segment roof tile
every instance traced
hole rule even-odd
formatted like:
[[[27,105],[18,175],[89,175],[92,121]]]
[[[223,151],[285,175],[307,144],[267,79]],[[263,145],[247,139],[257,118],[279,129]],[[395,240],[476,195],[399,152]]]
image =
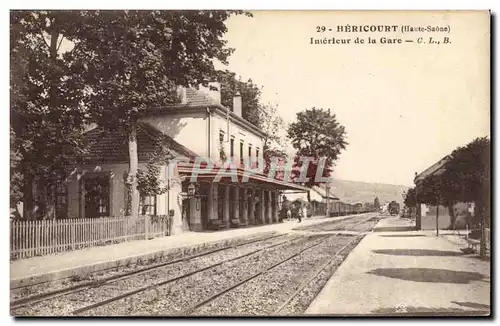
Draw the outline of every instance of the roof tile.
[[[85,137],[89,146],[89,155],[85,158],[85,162],[102,163],[108,163],[129,162],[128,133],[124,128],[119,128],[115,130],[106,130],[100,126],[86,133]],[[159,138],[162,133],[153,128],[149,128],[143,124],[139,124],[137,130],[137,149],[139,162],[145,162],[149,161],[151,153],[155,151]],[[173,156],[177,157],[182,156],[192,157],[197,155],[175,141],[171,138],[164,135],[165,144],[170,150]]]

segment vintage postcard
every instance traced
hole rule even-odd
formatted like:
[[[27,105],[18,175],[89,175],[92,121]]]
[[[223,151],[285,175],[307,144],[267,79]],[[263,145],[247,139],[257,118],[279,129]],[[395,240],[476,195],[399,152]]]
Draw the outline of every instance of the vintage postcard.
[[[11,316],[282,316],[491,316],[491,199],[490,71],[491,13],[487,11],[260,11],[194,10],[10,10],[10,310]]]

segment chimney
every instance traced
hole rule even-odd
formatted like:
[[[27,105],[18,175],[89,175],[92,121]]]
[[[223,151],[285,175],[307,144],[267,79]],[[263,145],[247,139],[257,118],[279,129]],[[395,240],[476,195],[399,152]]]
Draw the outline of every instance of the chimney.
[[[239,91],[237,91],[237,92],[233,98],[233,111],[237,116],[242,117],[242,100],[241,95]]]
[[[218,82],[209,82],[207,87],[206,87],[202,85],[199,86],[199,90],[201,91],[210,97],[214,103],[220,105],[221,103],[221,84]]]
[[[187,104],[187,99],[186,88],[183,86],[178,86],[177,89],[177,96],[180,101],[180,104]]]

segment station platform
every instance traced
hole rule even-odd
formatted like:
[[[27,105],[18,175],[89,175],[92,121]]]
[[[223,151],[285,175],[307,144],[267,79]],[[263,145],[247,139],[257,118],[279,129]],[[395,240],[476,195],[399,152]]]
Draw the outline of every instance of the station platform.
[[[194,232],[187,232],[179,235],[157,238],[149,240],[140,240],[120,243],[106,246],[94,247],[62,253],[19,260],[11,261],[10,266],[10,282],[11,288],[59,280],[76,275],[89,274],[129,263],[135,263],[139,260],[146,260],[160,254],[173,254],[187,250],[195,250],[207,248],[214,244],[223,242],[229,244],[233,239],[272,232],[285,233],[298,226],[305,226],[323,223],[334,220],[341,220],[361,215],[350,215],[352,216],[335,217],[315,216],[305,219],[299,224],[296,220],[286,221],[282,223],[254,226],[243,228],[218,231]]]
[[[465,255],[460,250],[464,245],[459,236],[450,232],[436,236],[436,231],[398,231],[382,232],[388,228],[404,228],[411,222],[395,217],[388,217],[379,222],[373,232],[368,234],[346,258],[305,312],[306,315],[369,316],[373,315],[392,316],[396,315],[413,316],[458,316],[462,315],[487,316],[490,312],[490,291],[491,287],[490,274],[490,261],[481,259],[475,254]]]

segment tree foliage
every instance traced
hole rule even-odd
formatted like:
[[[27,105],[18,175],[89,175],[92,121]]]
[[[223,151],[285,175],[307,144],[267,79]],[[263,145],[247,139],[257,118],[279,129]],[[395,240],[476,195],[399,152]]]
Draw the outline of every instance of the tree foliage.
[[[190,86],[205,84],[216,75],[213,59],[226,63],[233,49],[226,47],[226,41],[221,38],[227,30],[224,22],[231,14],[241,12],[222,11],[98,11],[89,13],[86,22],[89,27],[81,36],[77,45],[79,52],[74,52],[75,60],[79,62],[80,72],[88,83],[87,104],[94,120],[105,127],[112,128],[118,125],[130,127],[129,139],[130,163],[130,181],[132,192],[132,213],[137,212],[138,196],[135,192],[137,165],[134,126],[139,116],[152,108],[164,106],[178,102],[176,86]]]
[[[242,104],[242,117],[257,127],[261,127],[262,120],[260,114],[260,104],[261,88],[255,84],[250,78],[245,82],[236,78],[236,74],[227,70],[222,71],[218,71],[216,80],[221,83],[221,104],[226,107],[233,108],[233,97],[239,92],[241,96]]]
[[[213,60],[217,60],[225,64],[233,49],[227,47],[222,37],[227,30],[224,22],[233,14],[243,14],[241,11],[156,11],[63,11],[11,12],[11,95],[12,127],[15,140],[12,145],[22,158],[18,166],[23,175],[25,185],[32,186],[32,179],[36,175],[42,180],[49,180],[72,162],[84,150],[82,130],[87,118],[110,130],[120,126],[130,127],[129,144],[135,143],[135,124],[139,116],[151,108],[175,103],[177,99],[175,89],[177,85],[189,86],[205,84],[216,76]],[[132,157],[134,145],[130,145],[132,182],[136,185],[137,157]],[[70,42],[69,51],[63,54],[57,52],[64,38]]]
[[[81,133],[87,117],[86,112],[80,104],[83,96],[83,82],[81,76],[72,74],[73,62],[70,57],[70,53],[62,51],[61,44],[68,40],[73,40],[78,28],[74,21],[79,22],[79,12],[49,11],[32,12],[24,11],[12,11],[10,15],[10,66],[11,152],[16,153],[17,159],[11,161],[11,197],[14,201],[23,200],[25,209],[25,218],[51,217],[52,191],[55,182],[65,175],[66,168],[86,151]],[[35,184],[37,189],[36,197],[32,198]],[[22,178],[22,191],[19,191],[19,183]]]
[[[373,204],[375,209],[379,209],[380,207],[380,201],[378,197],[375,197],[374,202]]]
[[[404,205],[408,207],[416,207],[416,193],[415,188],[409,188],[405,194],[404,195],[403,202],[404,200]]]
[[[330,177],[331,170],[341,151],[345,149],[347,145],[345,127],[340,124],[337,120],[336,115],[331,113],[330,108],[329,110],[314,108],[297,113],[297,120],[288,127],[288,136],[291,140],[292,145],[296,150],[297,157],[309,157],[315,160],[309,164],[307,175],[310,178],[306,185],[311,186],[319,184],[315,181],[315,177],[318,166],[319,160],[323,158],[325,163],[323,174],[324,177]],[[298,160],[296,166],[301,167],[303,163]]]
[[[476,207],[474,215],[476,219],[473,223],[480,223],[483,228],[488,221],[487,217],[490,217],[490,159],[491,147],[489,138],[483,137],[474,140],[465,146],[459,147],[452,152],[446,159],[446,161],[440,172],[427,176],[418,186],[418,200],[423,203],[434,205],[440,204],[448,207],[448,209],[451,219],[451,223],[450,227],[453,227],[455,219],[454,210],[454,205],[459,202],[474,202]],[[484,239],[481,240],[481,255],[484,255],[485,249]]]
[[[258,110],[258,119],[260,122],[260,128],[265,134],[263,141],[263,155],[265,163],[264,173],[267,175],[273,160],[277,160],[283,164],[287,158],[286,150],[287,146],[287,140],[282,132],[285,125],[284,121],[277,111],[278,107],[275,105],[268,104],[262,106],[262,108]]]
[[[168,185],[161,182],[160,179],[161,169],[166,162],[174,158],[169,148],[165,144],[165,136],[160,136],[156,139],[154,152],[150,153],[148,162],[145,169],[139,169],[137,175],[137,189],[142,196],[151,196],[160,195],[169,190]]]
[[[490,194],[490,140],[485,138],[478,138],[465,146],[457,148],[449,155],[441,173],[431,175],[426,177],[419,186],[418,198],[420,202],[434,205],[438,202],[446,206],[451,206],[458,202],[475,202],[481,207],[488,206]]]
[[[233,13],[241,13],[234,11],[98,11],[86,13],[86,23],[88,27],[80,36],[75,47],[79,49],[72,54],[80,67],[79,73],[83,75],[88,84],[89,91],[87,102],[93,117],[100,124],[111,128],[117,125],[129,125],[132,117],[154,107],[160,107],[178,102],[176,91],[177,85],[188,86],[195,86],[201,83],[205,84],[216,76],[213,59],[226,63],[233,49],[226,47],[226,41],[221,38],[227,30],[224,22]]]
[[[474,140],[465,146],[458,148],[451,153],[450,160],[446,163],[444,172],[440,178],[447,184],[447,193],[442,194],[448,198],[452,199],[456,202],[460,201],[465,202],[477,202],[483,204],[489,203],[490,183],[490,157],[491,149],[490,140],[485,137]]]

